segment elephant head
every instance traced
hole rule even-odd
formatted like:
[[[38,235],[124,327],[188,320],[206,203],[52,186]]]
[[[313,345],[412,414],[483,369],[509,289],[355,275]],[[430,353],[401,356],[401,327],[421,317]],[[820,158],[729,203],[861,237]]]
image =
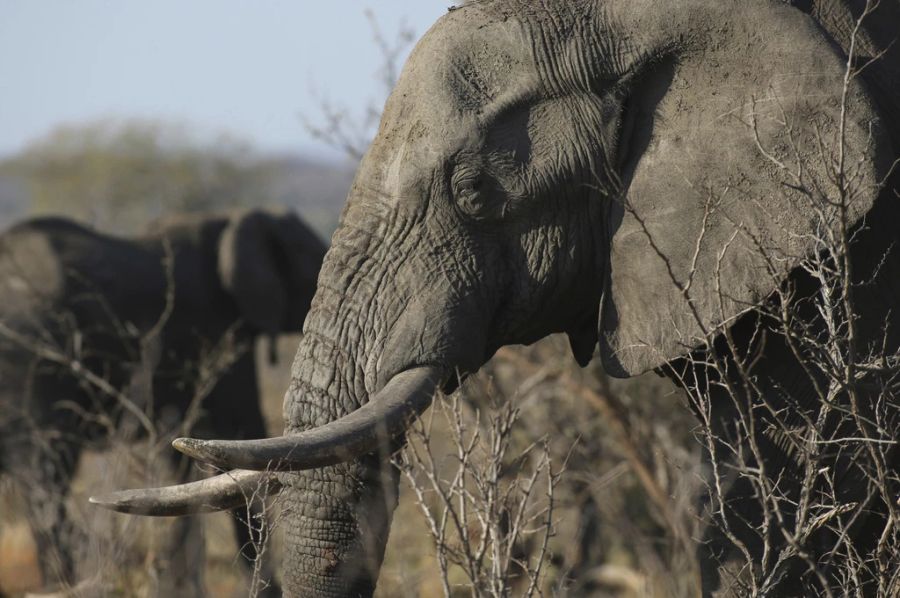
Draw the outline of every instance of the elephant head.
[[[418,42],[386,106],[378,134],[362,163],[323,266],[285,400],[285,436],[249,443],[177,441],[178,449],[219,466],[285,472],[277,475],[288,505],[284,583],[289,596],[369,595],[374,587],[396,498],[397,474],[384,464],[411,416],[426,407],[435,385],[449,391],[505,344],[530,343],[553,332],[567,332],[577,361],[587,363],[598,344],[605,369],[618,376],[637,374],[691,351],[767,296],[814,247],[811,238],[825,216],[841,210],[846,223],[858,221],[873,205],[889,149],[877,108],[860,82],[845,77],[846,55],[811,17],[788,5],[769,1],[481,0],[449,12]],[[238,470],[204,486],[133,493],[101,500],[123,510],[172,513],[239,500],[241,487],[269,477]],[[842,206],[810,205],[838,185],[827,165],[837,159],[849,165],[857,192]]]
[[[299,332],[302,328],[313,294],[325,248],[314,232],[293,213],[277,214],[255,210],[232,216],[220,237],[218,248],[218,273],[224,289],[232,296],[244,320],[255,332],[273,337],[281,332]]]
[[[185,256],[175,256],[176,278],[181,277],[194,315],[203,313],[202,301],[209,300],[207,292],[197,292],[196,278],[200,268],[211,269],[209,283],[230,298],[234,313],[226,318],[228,325],[237,317],[243,321],[250,334],[274,337],[280,333],[300,332],[312,299],[320,267],[326,248],[317,235],[294,213],[259,210],[240,210],[225,215],[183,214],[162,218],[150,225],[147,233],[151,244],[157,244],[159,239],[167,238],[175,252],[184,243],[180,239],[197,238],[205,253],[203,264],[198,264]],[[215,298],[216,304],[225,304],[228,299]]]

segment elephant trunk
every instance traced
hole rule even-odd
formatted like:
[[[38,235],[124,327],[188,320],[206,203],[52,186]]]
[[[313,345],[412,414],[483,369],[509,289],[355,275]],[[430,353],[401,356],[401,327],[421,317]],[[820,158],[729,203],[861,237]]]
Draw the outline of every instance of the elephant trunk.
[[[287,596],[333,597],[342,596],[369,596],[373,593],[383,556],[393,511],[397,503],[398,474],[388,458],[398,445],[388,434],[376,438],[375,450],[353,460],[295,473],[281,474],[283,504],[291,510],[285,517],[285,544],[283,586]],[[320,428],[356,412],[368,403],[371,384],[367,387],[364,370],[374,341],[374,326],[352,293],[346,291],[335,293],[320,286],[294,365],[293,380],[285,400],[286,436]]]
[[[438,369],[418,367],[444,361],[416,354],[408,347],[396,347],[391,341],[397,331],[418,324],[409,320],[412,289],[404,284],[410,278],[402,273],[420,241],[411,233],[411,220],[397,217],[385,201],[355,196],[348,201],[350,215],[346,212],[324,263],[293,366],[292,379],[284,403],[285,436],[296,436],[316,430],[349,430],[350,451],[337,451],[327,466],[291,473],[280,473],[283,504],[291,511],[284,517],[285,543],[283,586],[287,596],[370,596],[374,591],[398,494],[399,473],[390,463],[390,455],[402,445],[401,433],[412,417],[426,408],[442,374]],[[345,423],[361,419],[363,427],[345,427]],[[351,222],[373,223],[364,230]],[[287,461],[280,455],[273,461]]]

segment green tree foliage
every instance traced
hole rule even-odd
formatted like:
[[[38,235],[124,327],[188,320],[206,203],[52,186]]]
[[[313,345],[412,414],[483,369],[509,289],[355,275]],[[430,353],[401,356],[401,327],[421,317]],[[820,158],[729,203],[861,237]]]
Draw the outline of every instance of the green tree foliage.
[[[201,138],[183,127],[155,121],[102,121],[81,125],[60,127],[28,147],[20,154],[6,163],[2,168],[23,180],[31,215],[60,214],[86,222],[98,228],[125,234],[140,229],[144,223],[168,212],[209,210],[244,205],[265,205],[272,202],[268,194],[271,165],[257,156],[248,145],[230,137]]]

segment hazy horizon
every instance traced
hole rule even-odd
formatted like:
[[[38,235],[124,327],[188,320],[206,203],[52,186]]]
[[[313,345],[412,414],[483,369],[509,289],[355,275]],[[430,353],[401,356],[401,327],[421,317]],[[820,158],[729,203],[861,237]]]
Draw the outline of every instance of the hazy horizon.
[[[303,126],[301,114],[313,122],[321,114],[314,90],[337,106],[346,106],[352,114],[359,114],[368,102],[383,100],[375,75],[381,62],[364,9],[371,8],[386,36],[392,40],[403,22],[418,37],[447,9],[448,3],[432,0],[380,2],[349,0],[339,3],[295,3],[284,0],[255,2],[196,0],[190,3],[162,0],[149,4],[135,0],[25,1],[0,0],[0,93],[4,99],[0,117],[0,158],[8,157],[58,127],[111,119],[158,120],[185,126],[200,136],[226,134],[247,142],[262,153],[328,158],[340,155],[313,139]]]

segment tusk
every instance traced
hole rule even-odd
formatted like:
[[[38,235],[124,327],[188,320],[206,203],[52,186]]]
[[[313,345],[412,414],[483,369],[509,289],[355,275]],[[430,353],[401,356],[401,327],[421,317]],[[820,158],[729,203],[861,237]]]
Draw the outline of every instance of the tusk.
[[[189,483],[165,487],[139,490],[129,490],[90,497],[89,502],[108,509],[124,513],[154,516],[178,516],[227,510],[244,505],[254,497],[277,492],[282,487],[275,475],[268,472],[234,470],[213,477]]]
[[[236,441],[204,440],[185,438],[176,439],[172,444],[176,449],[196,459],[224,468],[234,467],[260,471],[293,471],[311,469],[348,461],[376,450],[386,441],[402,434],[413,420],[430,406],[434,393],[444,376],[443,370],[432,366],[423,366],[410,369],[396,375],[367,403],[353,412],[337,420],[311,430],[269,439]]]

